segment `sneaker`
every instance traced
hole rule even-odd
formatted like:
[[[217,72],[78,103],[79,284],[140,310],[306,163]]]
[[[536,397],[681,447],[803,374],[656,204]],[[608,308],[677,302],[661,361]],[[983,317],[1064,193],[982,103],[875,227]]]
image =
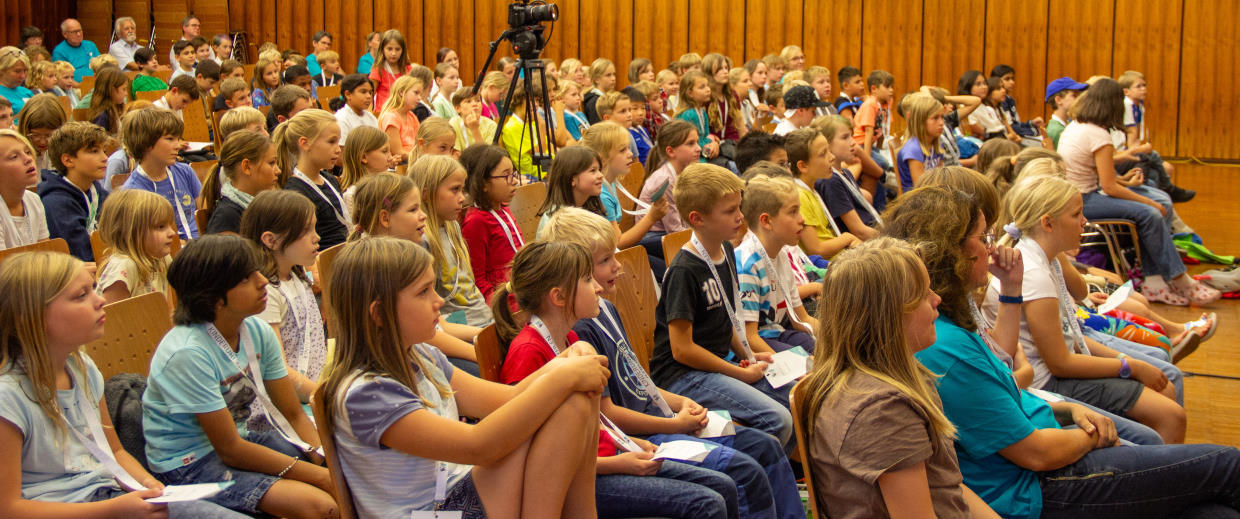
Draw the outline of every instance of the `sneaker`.
[[[1222,292],[1232,292],[1240,290],[1240,268],[1234,265],[1223,269],[1213,269],[1193,277],[1196,279]]]
[[[1167,191],[1173,203],[1185,203],[1190,201],[1195,197],[1196,193],[1194,190],[1185,189],[1177,186],[1172,186],[1170,190]]]
[[[1175,306],[1187,306],[1191,303],[1189,299],[1178,294],[1168,285],[1158,289],[1150,289],[1144,286],[1140,292],[1151,302],[1163,303]]]

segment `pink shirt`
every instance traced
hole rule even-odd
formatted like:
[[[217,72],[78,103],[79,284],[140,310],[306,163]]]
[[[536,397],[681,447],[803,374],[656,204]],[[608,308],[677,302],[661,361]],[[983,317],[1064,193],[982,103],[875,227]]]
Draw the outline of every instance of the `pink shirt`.
[[[1105,146],[1113,146],[1109,132],[1102,127],[1092,124],[1073,121],[1064,129],[1059,139],[1057,152],[1063,157],[1067,172],[1066,177],[1082,194],[1099,190],[1099,178],[1094,153]]]
[[[649,204],[653,195],[661,186],[664,182],[668,182],[668,186],[662,197],[668,198],[668,212],[664,217],[651,226],[651,231],[670,233],[677,232],[688,228],[679,215],[675,201],[672,197],[672,193],[677,177],[674,167],[669,161],[652,173],[644,182],[639,199]]]
[[[401,140],[401,146],[405,153],[413,150],[417,142],[417,134],[419,127],[419,122],[416,117],[410,112],[402,116],[395,112],[390,111],[384,113],[380,116],[378,121],[380,130],[387,132],[388,128],[394,127],[398,130]]]

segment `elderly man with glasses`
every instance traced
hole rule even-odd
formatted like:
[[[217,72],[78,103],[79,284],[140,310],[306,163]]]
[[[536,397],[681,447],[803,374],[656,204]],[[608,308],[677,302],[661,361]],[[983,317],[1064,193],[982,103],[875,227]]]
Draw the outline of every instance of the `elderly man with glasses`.
[[[52,56],[53,61],[67,61],[75,68],[75,81],[80,82],[84,76],[93,76],[94,72],[90,69],[89,64],[91,59],[101,54],[93,41],[85,40],[81,25],[76,19],[68,18],[61,23],[60,27],[64,40],[53,49]]]

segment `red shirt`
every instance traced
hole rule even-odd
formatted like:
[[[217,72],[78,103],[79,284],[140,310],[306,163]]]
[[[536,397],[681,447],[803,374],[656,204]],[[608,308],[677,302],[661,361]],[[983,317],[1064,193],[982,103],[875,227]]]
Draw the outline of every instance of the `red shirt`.
[[[516,384],[540,368],[555,357],[555,353],[541,335],[534,327],[528,325],[511,341],[501,369],[501,382],[505,384]],[[598,457],[607,457],[616,455],[618,450],[607,434],[600,429],[598,453]],[[579,340],[577,334],[570,330],[561,346],[571,345]]]
[[[518,249],[524,244],[508,206],[495,210],[504,221],[497,220],[490,212],[476,208],[470,208],[466,213],[462,227],[462,234],[467,246],[476,285],[488,302],[493,292],[499,285],[508,281],[512,258],[515,256],[514,243]],[[504,225],[507,225],[509,234],[505,233]],[[510,244],[509,235],[513,239]]]

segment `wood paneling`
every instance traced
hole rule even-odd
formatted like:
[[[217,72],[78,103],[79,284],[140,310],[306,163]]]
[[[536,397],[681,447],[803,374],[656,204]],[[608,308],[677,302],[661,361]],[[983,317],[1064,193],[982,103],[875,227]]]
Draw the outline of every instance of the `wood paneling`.
[[[615,64],[618,82],[623,83],[628,64],[633,59],[633,0],[592,0],[587,7],[578,8],[580,27],[588,29],[579,34],[580,48],[578,56],[584,64],[588,64],[600,57],[608,58]],[[563,13],[571,18],[572,12]]]
[[[663,68],[688,50],[688,31],[680,31],[679,27],[689,27],[689,0],[634,0],[634,23],[647,29],[634,34],[634,57],[644,57],[652,60],[656,69]]]
[[[1179,99],[1179,149],[1181,154],[1204,157],[1240,158],[1235,121],[1240,117],[1240,109],[1236,102],[1236,89],[1240,87],[1240,37],[1237,33],[1236,13],[1240,6],[1239,1],[1185,0],[1183,12],[1182,59]]]
[[[689,47],[704,55],[708,53],[717,52],[733,58],[734,66],[743,65],[745,53],[746,0],[690,0],[689,27],[702,27],[704,30],[689,32]]]
[[[1042,114],[1042,99],[1047,81],[1047,66],[1048,0],[1023,0],[1019,2],[1011,2],[1004,0],[988,0],[985,13],[984,64],[982,71],[986,74],[997,64],[1011,65],[1016,71],[1016,89],[1011,95],[1017,100],[1019,113],[1026,119]]]
[[[862,23],[841,23],[842,20],[862,20],[862,0],[841,0],[832,2],[815,1],[806,3],[803,10],[803,30],[804,38],[801,44],[808,63],[826,65],[835,74],[844,66],[861,67]],[[748,59],[760,58],[766,54],[779,52],[782,46],[765,49],[747,48],[746,55]]]
[[[880,68],[894,75],[895,99],[897,103],[901,93],[917,89],[921,83],[921,62],[919,52],[907,52],[902,49],[920,48],[922,40],[922,2],[918,0],[872,0],[864,2],[863,20],[868,27],[882,30],[863,30],[861,44],[861,68],[864,72]],[[902,123],[896,120],[896,126],[903,127]],[[835,73],[835,67],[829,67]]]
[[[923,7],[922,70],[921,84],[941,86],[954,94],[958,80],[964,71],[973,69],[980,70],[983,66],[983,53],[985,0],[926,0]]]
[[[1137,70],[1145,74],[1148,85],[1146,103],[1148,117],[1146,121],[1147,134],[1157,150],[1173,150],[1177,148],[1177,118],[1180,78],[1182,1],[1116,0],[1116,16],[1124,22],[1115,24],[1112,74],[1115,78],[1127,70]]]
[[[781,49],[790,44],[800,45],[804,48],[802,20],[805,12],[811,9],[822,10],[827,8],[827,3],[796,0],[753,0],[746,3],[746,22],[745,55],[747,59],[761,56],[772,53],[779,53]],[[704,27],[705,30],[714,30],[710,27]],[[699,53],[700,49],[690,49]]]

